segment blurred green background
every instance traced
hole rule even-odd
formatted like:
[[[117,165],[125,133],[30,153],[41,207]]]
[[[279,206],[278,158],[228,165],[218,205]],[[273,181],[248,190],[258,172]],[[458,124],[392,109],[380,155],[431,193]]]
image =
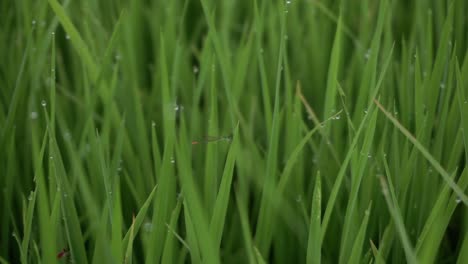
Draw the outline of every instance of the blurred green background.
[[[467,186],[468,130],[468,32],[467,1],[388,0],[338,1],[300,0],[283,1],[249,0],[99,1],[23,1],[1,1],[0,6],[0,173],[0,263],[302,263],[468,263]]]

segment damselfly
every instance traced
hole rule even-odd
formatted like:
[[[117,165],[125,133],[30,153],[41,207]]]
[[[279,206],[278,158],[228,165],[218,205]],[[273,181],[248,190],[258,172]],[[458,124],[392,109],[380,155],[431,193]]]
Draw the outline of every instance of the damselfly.
[[[228,141],[228,142],[232,141],[232,135],[227,135],[229,136],[207,136],[201,140],[198,140],[192,141],[192,145],[194,145],[206,143],[222,141]]]
[[[67,256],[69,254],[69,250],[67,248],[63,248],[57,255],[57,259],[62,259],[62,258]]]

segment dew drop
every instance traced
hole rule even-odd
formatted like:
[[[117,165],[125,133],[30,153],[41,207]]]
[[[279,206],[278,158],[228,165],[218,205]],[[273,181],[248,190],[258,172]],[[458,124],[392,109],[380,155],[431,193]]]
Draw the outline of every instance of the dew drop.
[[[441,89],[445,89],[445,84],[444,83],[440,83],[440,87]]]
[[[185,110],[183,109],[185,108],[181,105],[175,104],[174,107],[174,111],[177,112]]]
[[[45,107],[47,106],[47,104],[45,100],[42,100],[41,103],[42,106]]]
[[[193,73],[195,73],[195,74],[199,72],[199,68],[195,65],[193,67]]]
[[[364,114],[368,114],[368,110],[366,108],[364,111]]]
[[[55,32],[51,32],[51,35],[54,36],[55,34]]]
[[[298,203],[302,202],[302,195],[297,195],[295,201],[296,199],[297,204]]]
[[[53,156],[49,156],[49,159],[52,160],[55,158]]]
[[[457,197],[459,198],[456,198],[455,202],[458,204],[461,203],[461,198]]]
[[[70,141],[71,139],[71,133],[68,131],[67,130],[64,134],[64,138],[66,141]]]
[[[67,39],[65,40],[70,40],[70,36],[67,34],[65,38]]]
[[[153,120],[152,123],[152,127],[156,127],[156,124]]]
[[[287,5],[291,4],[292,1],[290,0],[286,0],[286,4],[289,4]]]
[[[33,121],[34,120],[38,118],[38,113],[36,111],[32,111],[30,115],[30,117]]]
[[[33,200],[33,197],[34,193],[35,192],[31,191],[28,197],[28,200],[31,201]]]
[[[145,222],[143,226],[143,230],[147,233],[151,233],[153,228],[152,223],[150,222]]]
[[[32,25],[36,25],[36,20],[32,20]]]
[[[369,49],[368,49],[365,54],[364,57],[367,61],[369,59],[371,54],[371,50]]]
[[[173,165],[175,162],[175,161],[174,157],[173,158],[172,156],[170,161]]]

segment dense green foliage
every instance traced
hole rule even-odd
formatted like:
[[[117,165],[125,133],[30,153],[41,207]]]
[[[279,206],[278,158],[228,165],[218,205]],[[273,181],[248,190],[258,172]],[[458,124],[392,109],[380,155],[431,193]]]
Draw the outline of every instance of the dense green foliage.
[[[259,0],[90,1],[25,0],[0,2],[0,224],[0,263],[285,263],[468,263],[468,167],[468,64],[468,1],[460,0],[365,0],[339,1],[303,0],[281,1]]]

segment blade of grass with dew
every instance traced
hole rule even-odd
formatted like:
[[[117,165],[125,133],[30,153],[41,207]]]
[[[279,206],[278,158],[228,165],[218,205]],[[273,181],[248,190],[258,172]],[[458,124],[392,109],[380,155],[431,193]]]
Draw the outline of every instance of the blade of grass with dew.
[[[328,202],[325,211],[322,223],[322,233],[321,238],[322,242],[323,242],[331,215],[340,188],[349,163],[358,142],[360,135],[362,132],[366,123],[367,116],[370,115],[365,115],[360,124],[358,130],[357,130],[351,143],[349,149],[341,166],[338,175],[332,188]],[[390,63],[393,51],[393,46],[388,57],[383,66],[379,80],[376,85],[376,88],[374,89],[372,99],[377,94],[383,81],[385,74]],[[369,111],[373,110],[372,109],[372,105],[369,105]]]
[[[162,255],[162,263],[174,263],[176,258],[175,257],[176,248],[175,245],[175,239],[176,235],[177,235],[177,239],[181,238],[175,232],[177,228],[177,224],[179,220],[183,197],[180,197],[177,202],[176,206],[173,211],[171,217],[169,225],[167,227],[170,231],[172,230],[173,231],[173,235],[168,235],[164,244],[164,249]],[[184,242],[186,241],[181,240],[181,244],[182,242],[187,248],[190,252],[190,249],[186,243]]]
[[[224,227],[226,220],[226,216],[229,203],[230,195],[230,191],[232,187],[232,180],[234,171],[235,163],[238,155],[239,141],[238,136],[239,125],[237,125],[233,132],[233,139],[228,152],[223,173],[220,185],[214,206],[213,213],[210,224],[210,230],[212,234],[216,248],[220,248],[223,232]]]
[[[336,31],[333,43],[328,70],[325,100],[323,112],[323,120],[327,119],[329,114],[333,112],[331,111],[336,108],[336,99],[338,76],[339,72],[340,60],[342,60],[341,56],[342,36],[342,15],[340,14]],[[325,126],[325,134],[329,135],[330,131],[330,126]]]
[[[311,212],[309,227],[309,232],[307,252],[306,260],[307,264],[321,264],[321,250],[322,246],[321,239],[321,212],[322,194],[321,179],[320,172],[317,172],[315,184],[312,201]]]
[[[24,226],[23,239],[21,245],[21,263],[28,263],[28,257],[29,247],[31,235],[32,223],[33,225],[34,212],[36,207],[37,193],[39,188],[37,183],[35,190],[31,192],[30,196],[28,197],[29,203],[25,220]],[[34,178],[38,177],[39,172],[42,168],[43,160],[47,138],[48,132],[47,134],[47,130],[43,138],[43,142],[37,160],[34,162],[36,163],[35,168]],[[41,178],[37,181],[42,180]]]
[[[23,232],[24,233],[23,238],[21,242],[21,248],[20,252],[21,258],[21,263],[28,263],[28,253],[31,236],[31,228],[34,215],[36,200],[37,188],[29,194],[27,206],[24,213],[25,217],[24,222],[25,224]]]
[[[262,46],[261,45],[262,41],[261,39],[263,26],[263,22],[262,17],[259,11],[258,0],[253,0],[254,8],[254,24],[256,32],[257,32],[256,37],[256,49],[258,50],[257,54],[258,60],[258,71],[259,69],[261,83],[263,108],[265,116],[265,121],[266,127],[272,127],[272,109],[269,88],[266,70]]]
[[[241,116],[240,111],[235,103],[231,90],[230,91],[232,81],[231,83],[232,66],[226,55],[226,52],[223,48],[223,44],[219,33],[216,28],[214,16],[214,12],[210,11],[210,6],[207,2],[207,0],[201,0],[201,4],[208,26],[210,32],[209,37],[210,36],[214,46],[215,51],[220,63],[223,80],[225,91],[228,101],[230,111],[231,122],[237,119],[242,119]]]
[[[113,200],[111,179],[108,166],[105,160],[105,154],[103,148],[103,143],[101,137],[97,131],[91,135],[94,137],[92,139],[96,144],[98,159],[99,171],[101,175],[105,193],[105,197],[107,206],[107,210],[109,211],[108,217],[109,216],[110,223],[112,226],[113,218]]]
[[[404,134],[407,139],[413,143],[413,144],[430,163],[442,177],[444,180],[466,205],[468,205],[468,198],[459,187],[442,167],[438,161],[433,158],[433,157],[425,147],[405,128],[398,122],[398,120],[393,117],[378,101],[374,99],[374,102],[392,123],[399,129],[402,134]]]
[[[370,50],[368,50],[369,57],[365,64],[360,83],[357,93],[358,93],[354,107],[356,110],[356,114],[354,115],[354,119],[355,123],[362,118],[360,113],[362,109],[366,109],[369,97],[374,92],[371,90],[378,88],[376,85],[377,72],[379,60],[379,54],[381,54],[381,40],[385,21],[388,10],[388,2],[385,0],[383,1],[379,1],[379,9],[378,11],[376,25],[373,36],[370,46]]]
[[[161,255],[164,248],[164,243],[167,233],[167,229],[165,225],[169,220],[171,209],[175,203],[176,195],[176,184],[173,160],[175,135],[174,134],[174,124],[172,108],[168,110],[165,106],[163,110],[164,138],[164,150],[162,164],[158,171],[159,176],[158,181],[159,189],[156,195],[153,214],[152,223],[154,230],[150,236],[150,240],[151,250],[149,250],[146,259],[146,263],[155,263],[160,261]],[[171,102],[172,97],[170,92],[169,77],[166,61],[166,53],[164,41],[164,37],[161,33],[160,47],[160,51],[163,57],[160,59],[161,73],[161,79],[163,102]]]
[[[57,0],[48,0],[49,3],[54,12],[67,33],[70,37],[71,42],[87,67],[88,67],[90,76],[93,81],[97,80],[98,74],[98,68],[92,56],[89,52],[89,49],[84,42],[76,28],[73,24],[63,8]]]
[[[62,195],[61,190],[56,193],[53,202],[52,200],[51,210],[48,223],[51,226],[56,227],[47,229],[48,232],[53,239],[56,239],[59,231],[63,230],[63,228],[58,224],[60,224],[62,219],[60,216],[61,211]],[[52,263],[56,263],[57,261],[56,256],[57,246],[54,244],[50,245],[48,245],[48,251],[53,251],[50,253],[45,255],[43,259],[44,259],[44,263],[48,260],[52,260],[51,264]],[[49,254],[53,254],[50,257]],[[62,235],[63,236],[61,231],[60,235]]]
[[[64,166],[62,160],[60,152],[52,132],[49,131],[50,138],[49,143],[51,146],[51,153],[55,166],[55,172],[58,186],[62,191],[61,193],[62,197],[61,206],[69,245],[72,258],[78,263],[87,263],[86,251],[84,246],[84,242],[75,204],[73,200],[74,192],[70,189]]]
[[[297,96],[299,97],[305,108],[308,115],[312,119],[316,127],[322,128],[322,125],[317,116],[310,105],[307,101],[305,97],[302,93],[301,85],[299,81],[297,84],[296,91]],[[335,148],[333,144],[326,144],[330,151],[338,166],[339,164],[340,166],[340,162]],[[330,142],[329,136],[327,135],[323,129],[318,130],[325,141],[326,142]],[[338,113],[334,115],[336,116],[340,113],[338,111]]]
[[[345,219],[344,219],[340,251],[339,262],[344,263],[349,260],[349,257],[354,251],[356,244],[354,237],[357,234],[353,232],[354,228],[353,227],[357,224],[355,212],[359,212],[358,198],[361,184],[362,183],[365,171],[369,158],[368,156],[370,152],[374,138],[377,121],[377,117],[378,111],[374,108],[372,108],[371,112],[366,114],[371,115],[363,139],[362,146],[360,152],[355,152],[354,156],[357,161],[355,171],[351,177],[351,188],[346,209]]]
[[[111,56],[117,45],[120,36],[121,30],[122,21],[125,20],[126,16],[126,9],[122,10],[116,23],[115,23],[113,31],[104,53],[103,60],[101,61],[103,61],[99,69],[99,74],[98,72],[97,77],[98,83],[105,75],[105,67],[103,66],[110,64],[111,60]],[[112,98],[108,95],[103,97],[105,98]]]
[[[281,22],[281,34],[280,34],[277,69],[276,73],[275,96],[274,107],[273,111],[271,132],[269,140],[269,147],[267,155],[266,170],[263,180],[263,187],[260,205],[260,210],[257,221],[257,229],[255,233],[255,241],[261,254],[268,255],[269,249],[271,244],[272,234],[272,200],[270,200],[273,195],[276,183],[276,166],[278,154],[278,150],[280,127],[280,89],[283,64],[283,55],[285,43],[284,37],[286,28],[286,13],[283,11]]]
[[[35,190],[31,193],[32,197],[28,197],[29,203],[27,214],[25,219],[23,237],[21,248],[22,255],[21,256],[21,263],[28,263],[28,256],[32,225],[33,223],[34,213],[36,206],[36,200],[40,201],[37,203],[44,202],[37,198],[39,189],[41,190],[40,186],[42,186],[42,178],[40,175],[43,168],[42,167],[45,149],[47,141],[48,136],[48,132],[46,128],[46,131],[43,136],[42,145],[35,161],[35,165],[34,180],[36,181],[36,185]]]
[[[48,229],[51,223],[50,218],[51,209],[49,203],[49,193],[47,190],[45,178],[44,171],[41,164],[42,158],[43,160],[46,144],[49,137],[48,129],[47,126],[44,133],[42,146],[37,155],[34,156],[38,158],[34,161],[36,165],[35,174],[35,178],[37,189],[37,198],[38,202],[37,209],[37,217],[39,232],[41,238],[40,243],[42,250],[42,261],[45,263],[54,263],[55,259],[55,246],[53,246],[53,241],[55,241],[54,232]],[[33,134],[37,128],[33,128]],[[34,154],[37,151],[33,151]],[[41,169],[38,168],[41,166]]]
[[[385,179],[384,176],[380,176],[381,185],[383,194],[385,199],[387,203],[388,208],[393,219],[399,236],[403,246],[406,256],[407,262],[412,264],[418,262],[414,251],[405,228],[401,213],[398,208],[395,207],[389,195],[389,188]]]
[[[361,263],[362,250],[365,239],[365,236],[368,224],[372,202],[371,201],[368,208],[365,212],[364,220],[363,221],[355,239],[354,243],[349,259],[346,260],[346,263]]]

